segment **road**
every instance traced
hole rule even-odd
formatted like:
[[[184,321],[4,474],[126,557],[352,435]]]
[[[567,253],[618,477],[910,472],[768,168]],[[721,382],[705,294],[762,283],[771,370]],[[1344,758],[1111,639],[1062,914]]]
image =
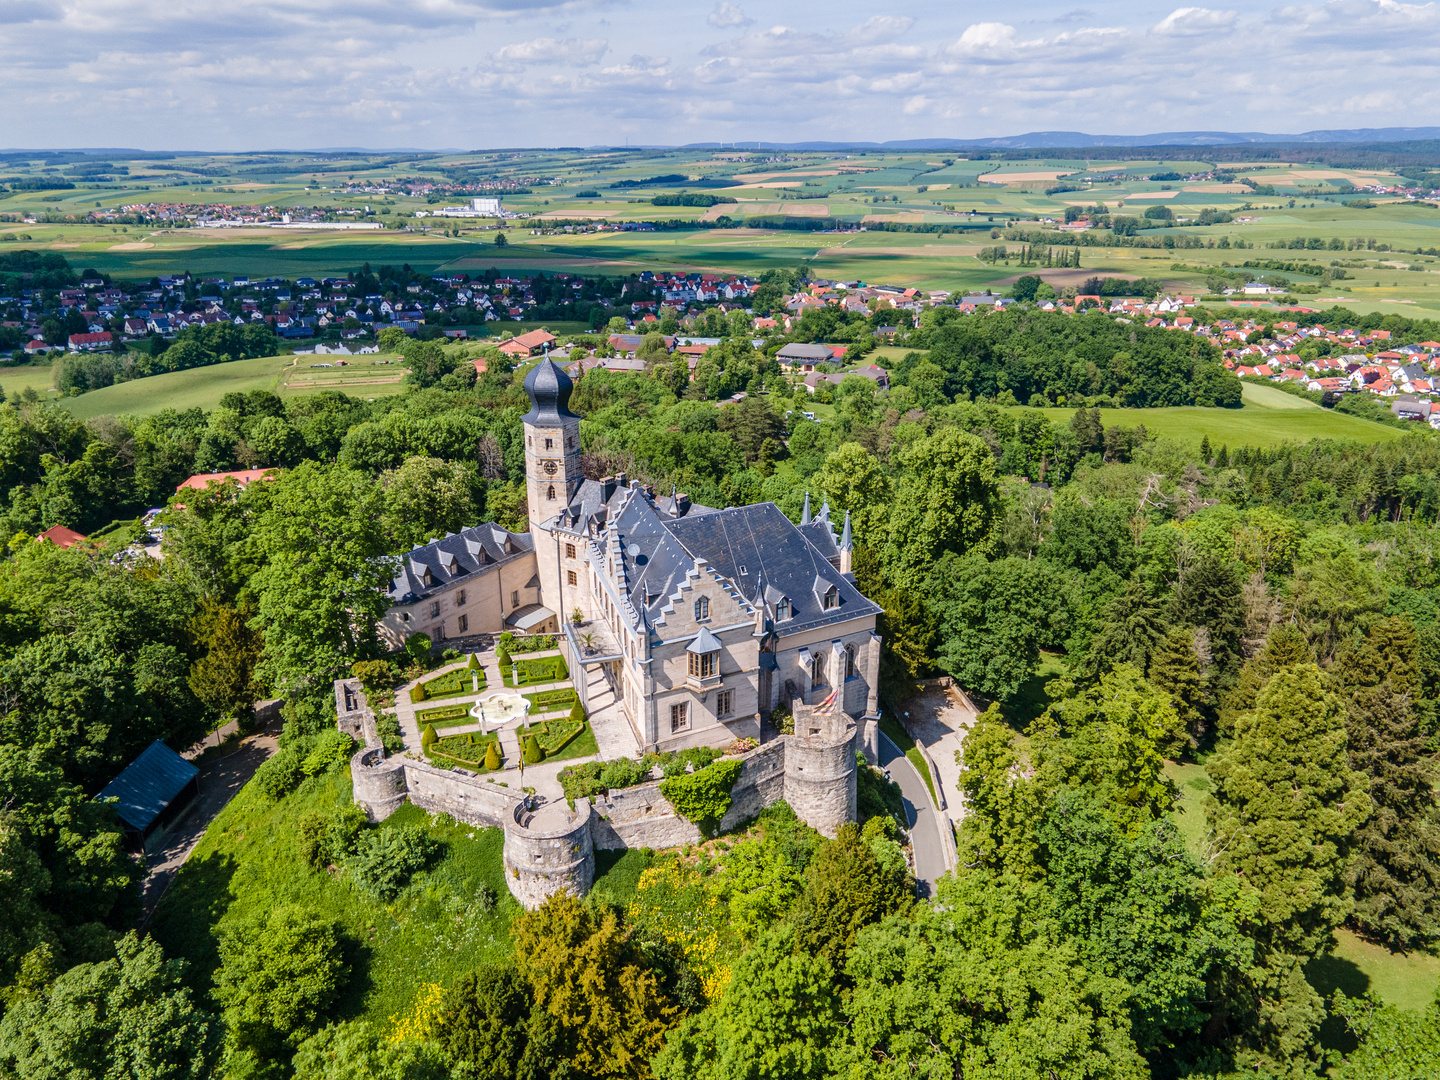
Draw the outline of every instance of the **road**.
[[[909,823],[917,882],[922,896],[934,896],[937,880],[947,871],[938,828],[950,824],[937,811],[924,780],[906,756],[884,733],[879,732],[880,764],[901,789],[906,817]]]
[[[272,728],[255,733],[242,740],[237,750],[225,757],[213,759],[201,766],[198,782],[199,791],[194,804],[164,837],[164,846],[148,854],[146,875],[141,884],[142,928],[149,920],[178,871],[198,844],[208,826],[254,773],[257,768],[276,751],[279,724]]]

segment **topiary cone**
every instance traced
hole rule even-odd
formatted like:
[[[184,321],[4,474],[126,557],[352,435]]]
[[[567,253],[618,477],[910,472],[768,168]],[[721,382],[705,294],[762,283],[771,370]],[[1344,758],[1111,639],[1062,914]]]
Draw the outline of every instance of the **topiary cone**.
[[[572,707],[570,714],[570,721],[577,722],[583,723],[586,719],[586,712],[584,706],[577,700]]]
[[[478,655],[471,652],[467,666],[469,670],[476,671],[481,670],[481,665],[478,659]]]
[[[494,771],[499,769],[501,765],[501,759],[498,750],[498,743],[492,741],[487,748],[484,761],[485,768],[490,771]]]
[[[423,684],[418,683],[410,690],[410,698],[412,703],[419,702],[427,700],[427,694]]]
[[[544,756],[537,739],[534,734],[526,735],[523,745],[523,756],[526,764],[537,764],[541,762]]]
[[[438,739],[436,733],[432,724],[426,724],[423,730],[421,738],[422,749],[428,752]]]

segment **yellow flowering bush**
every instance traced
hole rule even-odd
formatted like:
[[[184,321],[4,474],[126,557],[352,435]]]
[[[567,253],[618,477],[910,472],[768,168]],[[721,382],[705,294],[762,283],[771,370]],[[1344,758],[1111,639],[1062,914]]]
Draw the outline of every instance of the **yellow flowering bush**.
[[[441,1010],[445,994],[444,988],[432,982],[423,985],[412,1002],[409,1010],[404,1013],[391,1015],[390,1020],[392,1028],[389,1040],[393,1043],[401,1043],[412,1040],[419,1041],[431,1038]]]

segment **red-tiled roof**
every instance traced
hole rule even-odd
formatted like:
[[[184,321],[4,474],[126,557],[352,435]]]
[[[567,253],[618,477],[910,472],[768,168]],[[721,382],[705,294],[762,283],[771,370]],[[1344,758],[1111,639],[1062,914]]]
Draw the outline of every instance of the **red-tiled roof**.
[[[60,548],[67,549],[87,539],[84,535],[61,525],[55,525],[36,536],[35,541],[48,540]]]
[[[254,469],[193,475],[177,486],[177,491],[188,489],[203,490],[214,484],[222,484],[229,480],[235,480],[243,487],[255,480],[263,478],[273,478],[280,470],[273,469]]]

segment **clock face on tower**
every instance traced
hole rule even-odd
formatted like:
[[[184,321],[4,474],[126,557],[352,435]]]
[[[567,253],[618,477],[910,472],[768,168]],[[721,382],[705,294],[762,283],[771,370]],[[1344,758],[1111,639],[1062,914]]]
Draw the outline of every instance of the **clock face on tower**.
[[[543,469],[546,474],[552,476],[556,474],[558,469],[557,463],[553,460],[546,460],[543,464]]]

